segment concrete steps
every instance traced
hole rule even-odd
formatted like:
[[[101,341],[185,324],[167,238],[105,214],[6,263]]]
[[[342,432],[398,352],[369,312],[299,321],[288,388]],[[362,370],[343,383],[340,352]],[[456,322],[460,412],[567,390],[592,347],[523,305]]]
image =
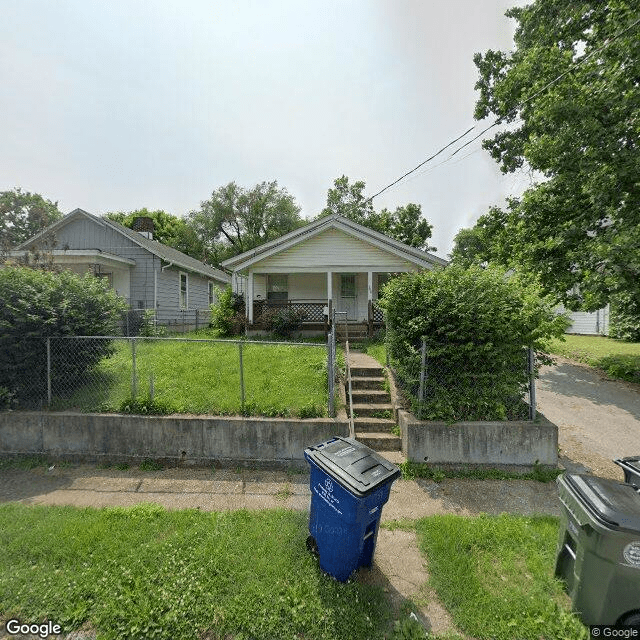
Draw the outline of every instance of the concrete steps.
[[[343,342],[347,339],[351,342],[355,340],[359,340],[368,338],[368,325],[365,323],[348,324],[348,330],[342,323],[336,323],[336,340]]]
[[[383,367],[379,366],[373,359],[363,365],[363,354],[353,354],[350,363],[350,368],[352,379],[352,396],[354,416],[354,427],[356,439],[372,449],[381,452],[399,452],[401,448],[401,439],[390,432],[396,424],[393,418],[393,409],[389,393],[385,388],[386,379]],[[348,384],[346,390],[348,401]]]
[[[379,452],[395,451],[400,451],[401,447],[401,439],[389,433],[356,433],[356,439],[372,449]]]

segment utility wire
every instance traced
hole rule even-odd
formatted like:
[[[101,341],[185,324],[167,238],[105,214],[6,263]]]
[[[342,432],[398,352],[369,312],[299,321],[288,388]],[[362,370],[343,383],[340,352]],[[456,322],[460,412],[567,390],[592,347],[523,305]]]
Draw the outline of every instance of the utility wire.
[[[451,154],[442,164],[448,161],[460,151],[482,136],[488,131],[516,113],[520,109],[529,102],[565,77],[590,58],[607,48],[610,44],[635,27],[640,23],[640,18],[612,37],[606,40],[602,46],[594,50],[574,63],[571,67],[518,104],[510,110],[503,116],[498,117],[492,124],[485,128],[470,140],[464,143]],[[479,125],[474,125],[468,129],[461,135],[450,142],[428,158],[367,199],[363,204],[366,204],[392,187],[422,167],[474,130]]]

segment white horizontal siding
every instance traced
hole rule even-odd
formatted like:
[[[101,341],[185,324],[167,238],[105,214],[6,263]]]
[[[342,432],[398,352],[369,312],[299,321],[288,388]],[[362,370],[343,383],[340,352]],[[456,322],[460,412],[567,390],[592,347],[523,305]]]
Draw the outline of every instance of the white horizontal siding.
[[[327,296],[327,276],[323,273],[309,273],[307,274],[292,274],[288,276],[288,280],[289,292],[288,297],[292,300],[326,300]]]
[[[571,312],[569,317],[572,323],[570,327],[567,329],[567,333],[573,334],[594,335],[608,335],[609,331],[609,306],[594,312]]]
[[[307,269],[321,268],[329,270],[350,269],[357,271],[361,269],[370,269],[378,271],[393,270],[412,270],[416,267],[410,262],[361,240],[355,238],[335,229],[329,229],[286,250],[266,258],[252,265],[252,270],[263,272],[289,270],[294,271],[298,268]]]

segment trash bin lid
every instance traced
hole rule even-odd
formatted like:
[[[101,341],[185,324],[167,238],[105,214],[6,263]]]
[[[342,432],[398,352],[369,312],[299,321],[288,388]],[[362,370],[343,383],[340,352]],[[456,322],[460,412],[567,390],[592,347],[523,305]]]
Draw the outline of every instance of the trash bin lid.
[[[324,443],[305,449],[305,456],[356,496],[363,497],[371,493],[381,485],[396,479],[401,473],[397,467],[365,445],[352,438],[336,437]]]
[[[582,474],[566,475],[567,483],[580,498],[594,517],[607,526],[640,532],[640,493],[631,485],[599,477]]]

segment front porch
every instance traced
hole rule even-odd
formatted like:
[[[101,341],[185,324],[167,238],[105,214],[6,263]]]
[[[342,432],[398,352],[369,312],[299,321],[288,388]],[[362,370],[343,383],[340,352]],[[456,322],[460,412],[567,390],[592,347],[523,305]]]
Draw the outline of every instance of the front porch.
[[[302,332],[307,333],[327,333],[330,328],[330,323],[335,314],[338,328],[347,324],[351,327],[351,336],[370,337],[384,324],[383,314],[376,302],[382,285],[390,277],[388,273],[370,271],[357,273],[348,273],[327,271],[323,273],[248,273],[246,283],[248,331],[264,331],[264,320],[268,312],[286,309],[296,309],[302,317]]]

